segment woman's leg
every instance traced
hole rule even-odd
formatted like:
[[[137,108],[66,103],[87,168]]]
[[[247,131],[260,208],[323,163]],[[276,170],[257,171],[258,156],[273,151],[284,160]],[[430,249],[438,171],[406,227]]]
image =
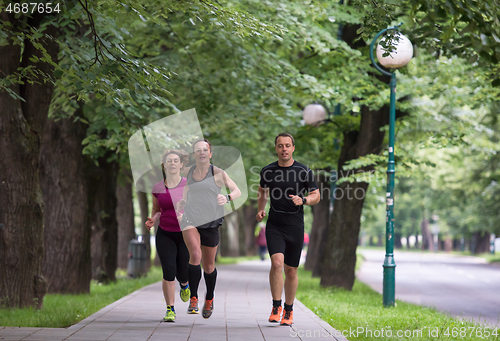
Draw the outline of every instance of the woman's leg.
[[[207,292],[206,293],[206,300],[211,300],[213,299],[215,287],[216,283],[217,271],[215,267],[215,259],[217,251],[217,246],[213,247],[203,246],[201,246],[202,252],[202,262]]]
[[[176,271],[177,269],[176,277],[179,282],[183,287],[188,284],[188,267],[190,256],[189,252],[183,238],[182,233],[181,234],[177,241],[177,264]]]
[[[172,281],[166,281],[164,278],[162,281],[162,287],[165,300],[166,304],[170,306],[173,306],[175,302],[175,283],[172,279]]]
[[[191,293],[191,297],[199,298],[197,292],[200,280],[201,280],[201,268],[200,264],[202,256],[199,231],[196,228],[188,226],[182,232],[185,243],[189,252],[188,277]]]
[[[157,251],[160,261],[162,267],[163,275],[162,287],[166,305],[174,305],[175,301],[175,281],[174,283],[176,272],[176,261],[177,247],[175,241],[173,240],[168,232],[158,229],[156,236],[156,245]]]

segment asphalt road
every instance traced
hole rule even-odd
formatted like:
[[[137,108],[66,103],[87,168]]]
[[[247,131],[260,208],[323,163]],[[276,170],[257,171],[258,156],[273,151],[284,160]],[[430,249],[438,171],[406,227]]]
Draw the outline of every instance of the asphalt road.
[[[500,266],[487,264],[485,260],[473,257],[414,252],[402,252],[396,250],[394,255],[396,266],[396,299],[421,305],[434,307],[439,311],[492,326],[500,327]],[[371,286],[375,290],[382,293],[384,251],[372,250],[360,250],[365,259],[356,277]]]

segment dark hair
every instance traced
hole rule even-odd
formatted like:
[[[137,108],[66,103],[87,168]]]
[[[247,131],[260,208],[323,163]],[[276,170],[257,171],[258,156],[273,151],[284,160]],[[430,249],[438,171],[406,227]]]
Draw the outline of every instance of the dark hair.
[[[281,133],[277,135],[275,139],[275,146],[277,142],[277,139],[280,137],[289,137],[291,139],[293,147],[295,144],[294,139],[292,135],[288,133]]]
[[[194,148],[197,143],[202,142],[206,142],[209,146],[209,151],[211,152],[212,145],[211,144],[208,139],[204,138],[202,138],[197,140],[193,143],[192,147],[193,145],[193,151],[194,153]]]

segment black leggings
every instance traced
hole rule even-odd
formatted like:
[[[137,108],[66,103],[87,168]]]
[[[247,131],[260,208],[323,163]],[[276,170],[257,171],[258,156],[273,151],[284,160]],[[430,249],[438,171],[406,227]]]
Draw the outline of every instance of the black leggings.
[[[156,247],[163,271],[163,278],[167,281],[173,281],[177,276],[177,280],[181,283],[186,283],[188,280],[188,271],[189,253],[183,239],[182,232],[173,232],[165,231],[158,227],[156,237]]]

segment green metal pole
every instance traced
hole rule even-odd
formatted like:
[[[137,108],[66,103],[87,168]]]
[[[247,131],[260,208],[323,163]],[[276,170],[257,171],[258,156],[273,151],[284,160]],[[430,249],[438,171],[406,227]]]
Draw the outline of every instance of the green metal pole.
[[[375,61],[373,52],[377,39],[388,30],[397,30],[401,24],[380,31],[373,39],[370,46],[370,58],[375,68],[385,75],[391,76],[390,87],[389,139],[389,155],[387,173],[386,213],[386,252],[383,266],[384,270],[383,281],[383,303],[384,307],[391,307],[395,306],[395,269],[396,265],[394,259],[394,189],[395,167],[394,153],[395,131],[395,114],[396,100],[395,96],[396,88],[396,76],[394,72],[389,72],[379,67]]]
[[[390,103],[389,126],[389,155],[387,173],[386,213],[386,252],[383,266],[384,270],[383,283],[383,303],[384,307],[393,307],[395,304],[395,269],[396,265],[394,259],[394,184],[395,170],[394,151],[395,129],[395,111],[396,101],[395,97],[396,85],[396,77],[395,73],[391,73],[390,90]]]

